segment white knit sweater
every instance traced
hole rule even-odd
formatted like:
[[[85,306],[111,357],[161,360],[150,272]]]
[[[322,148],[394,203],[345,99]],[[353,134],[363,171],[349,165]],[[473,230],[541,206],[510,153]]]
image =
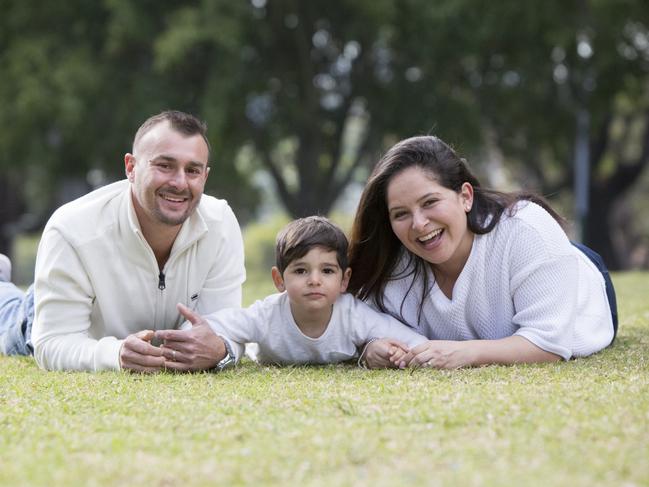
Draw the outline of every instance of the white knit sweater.
[[[490,233],[475,236],[470,256],[452,290],[452,299],[448,299],[434,282],[432,271],[428,268],[430,291],[426,293],[421,314],[419,310],[422,299],[422,279],[415,282],[411,290],[412,276],[399,271],[404,269],[409,259],[404,254],[394,279],[386,287],[384,298],[388,311],[430,339],[457,340],[482,339],[498,339],[513,335],[522,336],[542,349],[559,355],[565,359],[592,354],[606,347],[613,338],[612,320],[602,275],[587,257],[570,243],[566,235],[549,213],[534,203],[520,202],[514,215],[509,217],[506,210],[501,220]]]

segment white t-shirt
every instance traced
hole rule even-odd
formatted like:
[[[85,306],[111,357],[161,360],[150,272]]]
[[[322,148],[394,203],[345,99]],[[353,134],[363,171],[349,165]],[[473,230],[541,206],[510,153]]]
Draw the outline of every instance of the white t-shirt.
[[[399,317],[415,330],[431,339],[449,340],[498,339],[518,334],[542,349],[566,358],[591,355],[609,345],[613,337],[612,319],[602,275],[589,258],[572,245],[564,232],[550,214],[538,205],[526,201],[518,203],[516,213],[511,217],[506,210],[501,220],[491,232],[483,235],[475,235],[470,255],[452,290],[452,299],[448,298],[435,283],[431,268],[427,267],[430,291],[426,293],[420,314],[423,284],[421,278],[411,287],[412,275],[396,270],[394,280],[388,282],[384,295],[384,303],[389,313]],[[405,253],[398,267],[406,269],[408,258]]]
[[[240,360],[239,348],[231,345],[255,342],[259,345],[258,361],[262,363],[281,364],[321,364],[342,362],[358,357],[360,348],[374,338],[393,338],[399,340],[412,347],[426,341],[425,337],[420,335],[390,316],[376,311],[361,301],[348,294],[341,295],[334,304],[331,318],[324,333],[319,338],[312,338],[303,334],[295,322],[291,312],[288,296],[286,292],[269,296],[245,309],[234,308],[217,311],[205,317],[214,332],[225,340],[236,355],[236,359]]]

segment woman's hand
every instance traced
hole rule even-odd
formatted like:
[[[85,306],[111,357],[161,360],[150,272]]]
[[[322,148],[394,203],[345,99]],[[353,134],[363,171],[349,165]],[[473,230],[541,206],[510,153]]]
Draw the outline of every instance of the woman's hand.
[[[463,367],[493,364],[501,364],[506,365],[522,363],[538,363],[559,361],[561,357],[538,347],[523,337],[516,335],[496,340],[479,340],[457,341],[430,340],[415,347],[396,364],[400,367],[408,366],[415,367],[431,367],[441,369],[455,369]]]
[[[415,347],[407,354],[399,359],[401,360],[396,365],[402,368],[406,366],[413,367],[430,367],[440,369],[454,369],[474,365],[471,342],[434,340],[430,340]]]

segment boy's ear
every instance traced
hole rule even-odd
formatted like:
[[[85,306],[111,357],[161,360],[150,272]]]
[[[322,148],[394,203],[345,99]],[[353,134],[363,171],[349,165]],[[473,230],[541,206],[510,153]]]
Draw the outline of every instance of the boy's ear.
[[[271,270],[271,275],[275,286],[279,292],[281,292],[285,291],[285,287],[283,278],[279,270],[276,266],[273,266]]]
[[[340,292],[345,293],[347,289],[351,276],[352,271],[350,267],[349,267],[344,271],[343,275],[343,279],[342,277]]]

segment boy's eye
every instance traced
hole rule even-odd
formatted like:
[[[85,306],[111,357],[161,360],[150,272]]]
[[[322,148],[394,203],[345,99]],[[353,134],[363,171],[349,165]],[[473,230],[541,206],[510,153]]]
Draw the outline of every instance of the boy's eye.
[[[323,273],[326,274],[333,274],[335,273],[335,269],[333,268],[325,268],[324,270],[323,268]]]
[[[306,273],[306,269],[302,268],[295,268],[293,272],[296,274],[302,274]]]

